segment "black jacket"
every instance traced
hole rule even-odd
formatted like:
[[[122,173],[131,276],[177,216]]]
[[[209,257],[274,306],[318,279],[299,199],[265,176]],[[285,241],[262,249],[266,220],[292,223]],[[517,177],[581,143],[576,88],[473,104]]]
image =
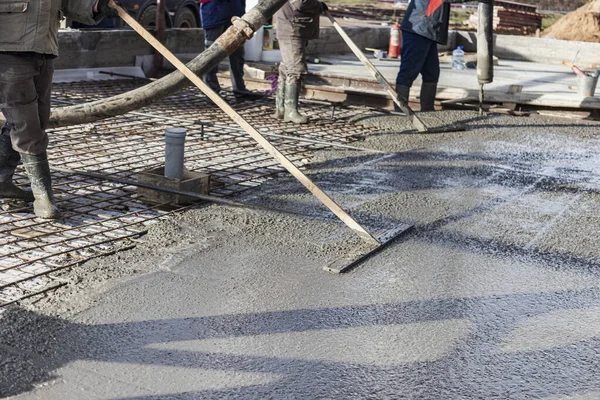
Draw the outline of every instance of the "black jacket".
[[[211,29],[223,25],[229,25],[233,16],[241,17],[245,12],[246,5],[245,0],[203,0],[200,4],[200,12],[202,28],[207,29]]]
[[[407,10],[401,25],[402,30],[414,33],[432,40],[443,45],[447,43],[450,11],[450,4],[439,0],[410,0]]]

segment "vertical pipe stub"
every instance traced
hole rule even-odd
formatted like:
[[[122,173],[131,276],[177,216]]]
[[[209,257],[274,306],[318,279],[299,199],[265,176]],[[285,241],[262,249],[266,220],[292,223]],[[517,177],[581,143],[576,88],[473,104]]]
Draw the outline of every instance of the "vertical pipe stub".
[[[477,43],[477,76],[479,84],[485,84],[492,83],[494,71],[493,64],[493,32],[494,2],[493,0],[488,3],[478,3],[478,20]]]
[[[184,128],[167,128],[165,135],[165,162],[164,173],[165,177],[180,179],[184,178],[183,177],[184,153],[186,131]]]

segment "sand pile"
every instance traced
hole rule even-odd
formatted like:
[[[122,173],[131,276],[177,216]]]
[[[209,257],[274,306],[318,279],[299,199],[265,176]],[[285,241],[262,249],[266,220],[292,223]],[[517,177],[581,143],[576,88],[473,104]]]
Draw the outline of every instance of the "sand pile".
[[[565,40],[593,42],[600,42],[600,0],[594,0],[561,18],[549,28],[543,32],[543,37],[554,37],[558,39]]]

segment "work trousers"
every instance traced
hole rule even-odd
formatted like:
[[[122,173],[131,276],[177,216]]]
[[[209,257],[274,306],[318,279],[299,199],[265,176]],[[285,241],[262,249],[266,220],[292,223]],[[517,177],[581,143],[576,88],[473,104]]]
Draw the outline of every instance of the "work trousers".
[[[402,31],[401,63],[399,72],[396,79],[396,84],[404,86],[411,87],[415,79],[421,74],[423,82],[434,83],[438,82],[440,74],[440,70],[437,43],[432,40],[410,32]]]
[[[45,131],[50,115],[50,101],[53,71],[53,59],[43,55],[34,53],[0,53],[0,110],[7,121],[4,130],[9,130],[13,149],[22,153],[37,155],[46,151],[48,144],[48,137]]]
[[[279,67],[279,74],[283,77],[288,77],[291,79],[299,79],[303,75],[308,74],[308,69],[306,59],[306,49],[307,41],[299,38],[293,38],[289,39],[278,39],[282,60]]]
[[[229,66],[232,85],[234,91],[246,91],[245,83],[243,79],[245,58],[244,47],[241,46],[228,57],[229,61]],[[207,48],[211,46],[231,24],[216,26],[215,28],[205,29],[205,47]],[[203,81],[214,90],[218,92],[220,89],[220,85],[217,76],[218,66],[207,72],[203,77]]]

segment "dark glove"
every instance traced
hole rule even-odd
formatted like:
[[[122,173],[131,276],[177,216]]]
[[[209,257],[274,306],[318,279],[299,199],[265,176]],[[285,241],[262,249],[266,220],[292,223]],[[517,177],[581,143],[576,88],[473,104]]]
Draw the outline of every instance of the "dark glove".
[[[493,0],[478,0],[479,3],[490,4],[492,1]]]
[[[320,2],[321,12],[323,12],[328,11],[328,7],[325,2]]]
[[[111,0],[99,0],[98,3],[97,10],[98,8],[98,15],[101,15],[108,18],[114,18],[119,16],[118,13],[116,9],[109,6],[109,1]],[[120,4],[118,1],[114,1],[115,3],[116,4],[120,6]]]

